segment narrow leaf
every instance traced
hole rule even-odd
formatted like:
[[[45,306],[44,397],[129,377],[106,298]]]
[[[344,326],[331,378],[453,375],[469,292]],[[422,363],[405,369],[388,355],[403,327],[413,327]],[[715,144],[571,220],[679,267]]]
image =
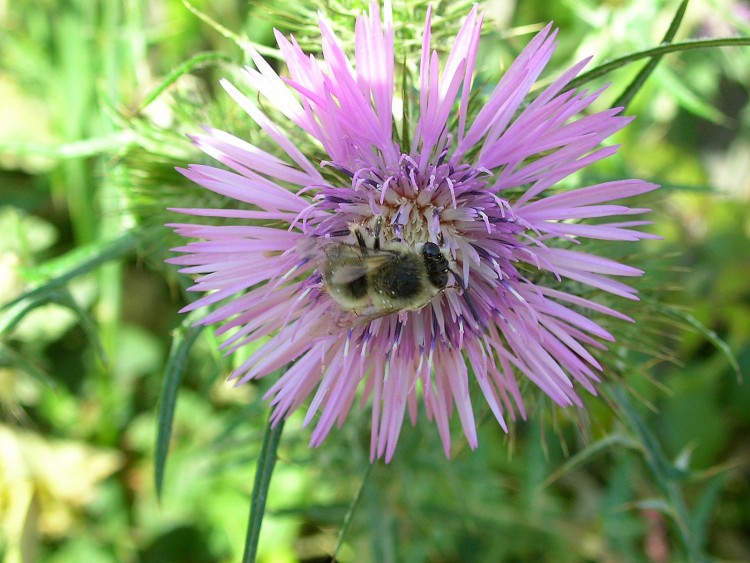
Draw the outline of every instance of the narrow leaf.
[[[674,515],[673,507],[665,500],[661,498],[650,498],[631,503],[640,510],[647,510],[656,511],[668,516],[673,517]]]
[[[285,422],[283,418],[274,425],[271,421],[269,416],[269,421],[257,462],[255,480],[252,494],[249,518],[245,546],[242,563],[255,563],[259,540],[260,530],[264,514],[269,485],[277,458],[276,453]]]
[[[139,236],[132,232],[128,232],[117,238],[104,243],[95,242],[79,248],[59,258],[48,261],[41,267],[30,272],[33,277],[48,278],[38,287],[24,293],[12,300],[0,306],[1,311],[24,300],[35,300],[50,294],[77,276],[91,272],[108,261],[126,256],[134,252],[139,245],[146,239],[144,235]]]
[[[16,142],[0,143],[0,153],[16,155],[26,155],[43,156],[55,159],[66,160],[85,158],[117,153],[137,142],[137,136],[133,131],[124,130],[88,138],[64,143],[50,144],[23,142]]]
[[[580,452],[572,456],[562,465],[557,469],[541,484],[540,489],[546,488],[565,475],[581,466],[585,463],[614,446],[623,446],[632,449],[638,449],[638,443],[628,436],[619,433],[615,433],[604,438],[592,444]]]
[[[697,501],[695,502],[690,525],[691,533],[697,544],[701,546],[705,545],[710,516],[715,514],[722,490],[726,484],[727,478],[726,474],[720,474],[713,477],[707,484],[698,496]]]
[[[633,53],[613,60],[596,67],[589,71],[580,75],[569,83],[567,90],[577,88],[595,79],[602,77],[615,70],[639,60],[672,53],[698,49],[745,46],[750,45],[750,37],[735,37],[731,38],[692,40],[668,44]]]
[[[242,49],[246,51],[250,48],[267,57],[282,59],[280,51],[262,44],[250,41],[241,37],[206,14],[193,5],[187,0],[182,0],[183,5],[198,18],[224,37],[233,42]]]
[[[169,73],[159,85],[147,95],[141,104],[139,110],[142,111],[156,99],[168,88],[181,77],[193,71],[204,67],[215,62],[232,62],[232,58],[225,54],[213,52],[205,52],[194,56],[181,64]]]
[[[690,88],[677,74],[666,68],[662,67],[657,75],[657,79],[661,90],[669,93],[684,109],[717,125],[727,126],[731,125],[732,119],[703,99]]]
[[[663,55],[652,57],[635,78],[626,88],[613,104],[613,107],[621,107],[626,108],[636,94],[645,83],[648,78],[656,67]],[[674,38],[678,30],[684,16],[689,0],[683,0],[680,5],[671,23],[669,28],[662,41],[662,44],[670,44]]]
[[[80,306],[67,288],[63,288],[56,293],[57,297],[51,300],[68,308],[76,314],[80,322],[81,327],[89,340],[93,345],[97,355],[105,367],[109,364],[109,360],[106,351],[102,342],[96,322],[89,313]]]
[[[154,473],[157,497],[161,497],[166,462],[172,433],[174,414],[178,391],[189,353],[196,340],[204,328],[203,326],[189,326],[192,322],[190,315],[177,330],[173,340],[166,367],[164,380],[161,393],[158,417]]]
[[[682,311],[672,307],[666,307],[652,302],[652,306],[665,315],[684,322],[706,338],[710,342],[721,352],[735,373],[738,382],[742,382],[742,374],[740,366],[736,358],[728,344],[715,332],[706,326],[700,321],[688,312]]]
[[[619,386],[607,386],[603,388],[618,407],[624,421],[635,435],[640,443],[644,461],[654,480],[664,496],[668,500],[669,512],[674,521],[684,548],[690,561],[702,561],[706,559],[701,552],[700,547],[691,533],[690,526],[691,518],[681,490],[678,484],[678,479],[684,476],[684,472],[679,471],[670,464],[663,452],[656,438],[633,406],[624,389]]]
[[[18,352],[0,342],[0,367],[6,367],[10,366],[19,369],[41,381],[52,388],[56,387],[56,382],[50,376],[37,362],[35,359],[30,359]]]

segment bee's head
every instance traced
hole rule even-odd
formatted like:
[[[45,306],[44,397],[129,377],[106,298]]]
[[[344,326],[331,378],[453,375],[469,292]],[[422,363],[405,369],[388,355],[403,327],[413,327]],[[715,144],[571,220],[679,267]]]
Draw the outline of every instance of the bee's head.
[[[445,288],[448,282],[449,263],[443,254],[440,248],[436,243],[428,242],[422,246],[421,252],[429,280],[432,285],[439,289]]]

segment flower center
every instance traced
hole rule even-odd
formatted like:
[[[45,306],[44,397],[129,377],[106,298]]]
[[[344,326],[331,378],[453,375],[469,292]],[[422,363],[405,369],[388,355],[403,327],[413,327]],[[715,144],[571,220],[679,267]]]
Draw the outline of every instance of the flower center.
[[[403,154],[398,169],[362,168],[354,172],[336,167],[351,178],[351,187],[325,188],[316,197],[316,208],[330,211],[331,215],[317,226],[314,234],[320,236],[347,236],[351,224],[361,224],[370,227],[374,216],[382,217],[381,233],[385,241],[396,240],[412,245],[429,242],[441,245],[464,231],[464,227],[483,221],[489,230],[490,223],[484,210],[488,207],[496,209],[499,203],[507,207],[507,202],[486,191],[488,171],[465,164],[453,165],[444,161],[444,155],[434,163],[419,165],[411,156]]]

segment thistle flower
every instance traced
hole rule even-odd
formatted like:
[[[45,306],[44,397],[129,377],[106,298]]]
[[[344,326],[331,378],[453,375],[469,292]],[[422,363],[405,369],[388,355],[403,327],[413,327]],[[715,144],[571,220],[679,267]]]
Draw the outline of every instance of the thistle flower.
[[[601,93],[565,89],[587,61],[573,66],[528,102],[529,93],[554,51],[556,32],[548,26],[537,34],[513,63],[478,111],[470,111],[471,86],[483,16],[475,8],[468,14],[444,63],[430,47],[430,11],[425,21],[418,88],[418,120],[399,124],[411,140],[406,147],[395,136],[395,104],[417,104],[416,100],[395,100],[394,36],[390,6],[385,7],[383,20],[376,4],[356,21],[354,61],[347,56],[328,23],[321,19],[322,60],[304,54],[295,41],[276,34],[289,76],[280,77],[256,51],[251,53],[255,67],[243,71],[264,105],[284,117],[273,120],[252,99],[224,80],[223,87],[280,149],[281,158],[214,128],[193,138],[199,148],[231,170],[195,164],[179,172],[207,189],[243,203],[236,209],[176,209],[179,213],[236,220],[236,225],[173,224],[179,235],[203,240],[173,250],[185,254],[170,260],[188,274],[201,274],[191,290],[207,293],[184,310],[216,306],[200,322],[229,335],[222,346],[229,353],[256,341],[257,350],[232,374],[240,383],[258,378],[291,364],[268,392],[276,422],[313,397],[304,424],[318,416],[310,445],[319,446],[333,426],[344,422],[360,389],[362,403],[372,402],[371,457],[392,457],[407,410],[414,425],[422,401],[428,419],[435,421],[447,456],[450,451],[449,421],[455,408],[469,446],[478,446],[470,390],[474,379],[500,425],[507,431],[506,417],[526,416],[518,381],[526,377],[560,406],[580,405],[579,388],[594,394],[602,367],[591,352],[615,338],[588,316],[589,312],[629,320],[627,316],[565,288],[582,284],[633,301],[635,290],[609,276],[641,276],[642,270],[572,248],[587,239],[634,241],[651,236],[632,229],[648,223],[637,219],[605,222],[600,218],[635,215],[647,211],[609,202],[646,193],[657,186],[633,178],[562,191],[557,183],[617,149],[598,145],[630,121],[618,108],[578,117]],[[449,281],[419,308],[348,307],[333,295],[325,270],[326,248],[345,243],[355,255],[396,244],[417,251],[428,243],[436,244],[448,264]],[[295,142],[304,135],[314,139],[322,154],[311,161]]]

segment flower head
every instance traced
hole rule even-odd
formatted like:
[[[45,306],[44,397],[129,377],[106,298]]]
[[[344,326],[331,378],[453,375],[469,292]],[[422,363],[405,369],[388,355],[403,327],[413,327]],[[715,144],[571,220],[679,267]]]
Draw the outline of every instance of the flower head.
[[[190,274],[203,274],[191,289],[208,293],[185,310],[220,304],[200,321],[230,335],[222,345],[230,352],[259,340],[263,343],[233,374],[241,383],[290,365],[268,392],[276,420],[288,415],[313,394],[305,424],[320,414],[310,444],[318,446],[335,424],[343,424],[358,393],[372,404],[372,457],[392,457],[406,412],[415,423],[420,401],[438,429],[447,455],[450,450],[449,421],[455,408],[469,445],[477,447],[476,426],[470,398],[470,380],[475,380],[502,428],[517,413],[526,416],[518,380],[528,378],[559,405],[580,405],[579,387],[592,393],[602,367],[590,351],[615,338],[587,315],[586,311],[627,319],[615,310],[566,290],[568,280],[631,300],[636,291],[609,276],[641,276],[641,270],[572,248],[586,239],[633,241],[650,236],[632,229],[647,223],[639,220],[608,222],[600,218],[634,215],[644,211],[609,202],[651,191],[657,186],[637,180],[614,181],[565,191],[556,186],[562,179],[617,151],[599,144],[630,121],[614,109],[579,117],[600,93],[565,89],[587,61],[575,65],[528,102],[529,93],[554,51],[556,33],[547,25],[524,49],[478,111],[471,111],[470,95],[482,19],[476,8],[468,14],[445,61],[430,49],[430,13],[425,25],[416,99],[396,99],[393,25],[388,5],[382,20],[376,4],[356,21],[354,61],[347,56],[327,22],[320,21],[323,60],[306,55],[295,42],[277,33],[278,44],[289,71],[281,78],[258,53],[251,53],[256,67],[244,70],[250,85],[288,124],[273,120],[255,102],[225,81],[224,88],[279,148],[280,158],[224,132],[211,129],[194,139],[199,147],[231,170],[193,164],[181,173],[203,187],[243,203],[239,209],[177,209],[186,214],[239,220],[237,225],[175,224],[178,234],[200,240],[174,250],[185,254],[171,260]],[[416,106],[418,120],[394,125],[396,103]],[[313,161],[298,148],[296,135],[312,137],[322,154]],[[412,291],[392,282],[394,274],[422,291],[421,298],[398,302],[397,294]],[[435,261],[435,278],[426,277],[421,265],[429,253]]]

